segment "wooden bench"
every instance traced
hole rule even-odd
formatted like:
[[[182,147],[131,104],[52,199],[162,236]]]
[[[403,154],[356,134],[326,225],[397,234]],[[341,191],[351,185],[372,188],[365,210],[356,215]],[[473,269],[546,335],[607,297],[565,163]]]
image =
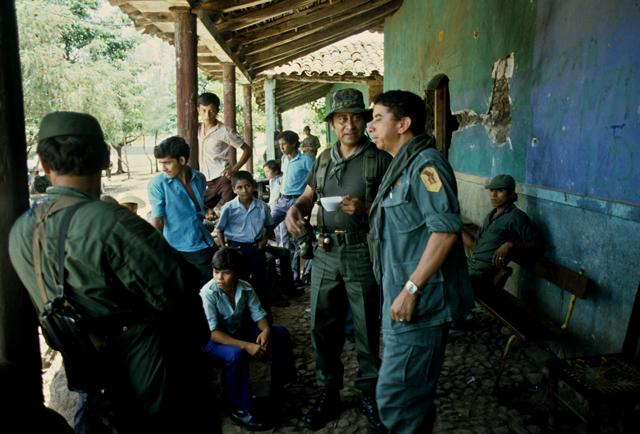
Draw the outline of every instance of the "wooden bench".
[[[525,260],[514,258],[515,262],[534,276],[549,282],[570,294],[564,310],[563,322],[559,323],[540,312],[535,311],[519,298],[503,288],[513,270],[508,266],[501,269],[493,281],[493,285],[475,291],[475,299],[485,310],[497,319],[512,332],[502,352],[501,361],[494,384],[494,392],[497,391],[499,382],[506,365],[507,358],[512,345],[516,340],[540,343],[551,341],[562,342],[568,335],[568,328],[577,298],[586,298],[588,289],[593,285],[592,281],[585,276],[582,270],[578,271],[572,270],[541,257]],[[466,224],[464,230],[474,236],[479,228],[473,224]]]
[[[558,392],[558,381],[562,381],[587,400],[587,433],[600,433],[600,411],[602,404],[607,403],[623,410],[623,432],[633,432],[634,423],[631,419],[631,414],[634,406],[640,399],[640,367],[634,359],[636,355],[640,333],[640,285],[639,285],[630,317],[621,353],[594,355],[562,359],[554,358],[548,363],[550,384],[549,393],[550,404],[549,427],[553,433],[555,426],[557,403],[561,402],[578,415],[580,414],[567,402],[560,399]]]

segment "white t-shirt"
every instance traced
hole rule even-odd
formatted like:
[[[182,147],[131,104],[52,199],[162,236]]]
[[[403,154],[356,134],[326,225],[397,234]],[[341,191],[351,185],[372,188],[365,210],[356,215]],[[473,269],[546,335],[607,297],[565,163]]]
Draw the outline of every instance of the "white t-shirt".
[[[200,170],[205,176],[206,180],[211,180],[221,176],[223,171],[229,166],[229,151],[231,147],[238,149],[242,147],[244,141],[234,130],[219,122],[213,127],[204,132],[204,124],[200,124],[198,131],[199,153],[199,160]]]

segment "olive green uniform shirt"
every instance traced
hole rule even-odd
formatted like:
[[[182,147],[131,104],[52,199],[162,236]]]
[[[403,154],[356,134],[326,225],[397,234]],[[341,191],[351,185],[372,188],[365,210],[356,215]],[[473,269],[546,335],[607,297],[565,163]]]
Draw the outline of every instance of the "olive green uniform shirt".
[[[16,221],[10,233],[9,250],[11,261],[39,314],[43,311],[44,304],[35,277],[32,244],[36,219],[34,211],[36,207],[49,207],[62,196],[71,196],[89,201],[81,206],[71,220],[66,240],[65,270],[67,275],[68,297],[72,303],[96,328],[109,335],[107,353],[113,360],[116,395],[121,391],[132,411],[150,415],[164,408],[168,388],[181,383],[193,350],[200,349],[195,344],[196,339],[209,336],[202,310],[196,312],[202,319],[200,328],[192,310],[188,315],[184,309],[192,295],[198,305],[197,286],[190,292],[191,278],[181,267],[177,254],[165,241],[160,233],[144,220],[119,205],[95,200],[81,192],[72,189],[55,187]],[[53,297],[57,272],[57,244],[64,209],[46,219],[42,267],[49,300]],[[197,323],[199,328],[188,328]]]

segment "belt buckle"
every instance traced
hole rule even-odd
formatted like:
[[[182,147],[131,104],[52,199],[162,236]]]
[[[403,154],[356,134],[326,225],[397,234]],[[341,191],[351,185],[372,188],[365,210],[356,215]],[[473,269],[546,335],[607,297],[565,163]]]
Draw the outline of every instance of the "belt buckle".
[[[336,236],[336,238],[339,244],[346,244],[346,231],[344,230],[335,230],[334,232]]]

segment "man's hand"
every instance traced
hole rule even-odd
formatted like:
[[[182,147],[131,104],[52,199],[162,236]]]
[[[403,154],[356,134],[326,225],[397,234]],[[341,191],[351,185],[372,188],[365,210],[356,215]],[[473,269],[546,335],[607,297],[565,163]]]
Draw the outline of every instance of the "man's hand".
[[[342,197],[341,204],[341,209],[345,214],[352,215],[361,215],[366,214],[368,210],[364,201],[356,197],[348,195]]]
[[[286,215],[285,222],[288,230],[292,235],[297,236],[301,233],[299,225],[304,222],[304,217],[297,206],[294,205],[289,208]]]
[[[237,165],[233,165],[233,166],[228,167],[223,171],[222,175],[228,179],[232,179],[231,178],[236,172],[238,172],[239,168]]]
[[[267,350],[270,339],[270,329],[269,327],[265,329],[257,336],[256,340],[256,344]]]
[[[403,288],[400,293],[393,302],[390,309],[390,315],[392,320],[402,322],[410,322],[417,303],[417,294],[411,295]]]
[[[259,360],[263,359],[265,357],[266,353],[266,348],[259,345],[259,344],[247,342],[244,347],[245,351],[253,357]]]
[[[492,265],[498,267],[504,267],[509,262],[510,258],[510,252],[513,247],[513,242],[507,241],[500,246],[494,253],[492,260]]]

